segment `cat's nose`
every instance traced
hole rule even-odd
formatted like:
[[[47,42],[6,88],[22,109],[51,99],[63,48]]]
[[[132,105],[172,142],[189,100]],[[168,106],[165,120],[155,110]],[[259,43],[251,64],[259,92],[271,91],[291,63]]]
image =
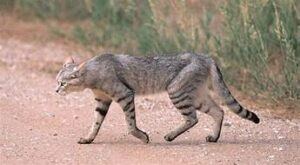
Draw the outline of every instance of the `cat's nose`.
[[[55,90],[56,93],[59,93],[59,88],[58,86]]]

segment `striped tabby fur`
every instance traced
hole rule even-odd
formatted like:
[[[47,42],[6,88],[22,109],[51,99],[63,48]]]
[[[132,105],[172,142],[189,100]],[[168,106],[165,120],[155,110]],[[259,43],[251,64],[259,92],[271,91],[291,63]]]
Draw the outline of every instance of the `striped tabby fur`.
[[[212,83],[213,88],[224,101],[231,110],[242,118],[247,119],[255,123],[259,123],[259,119],[256,114],[242,107],[232,95],[223,80],[222,75],[218,67],[210,56],[186,53],[175,56],[167,57],[135,57],[127,55],[118,55],[106,54],[97,56],[79,65],[71,58],[67,60],[57,76],[58,86],[56,90],[59,94],[63,94],[75,91],[80,91],[86,88],[92,89],[97,103],[94,122],[89,133],[86,138],[81,138],[78,143],[83,144],[91,143],[95,138],[106,115],[112,101],[119,103],[124,112],[129,131],[134,136],[148,144],[149,139],[147,134],[139,129],[136,125],[134,98],[136,95],[151,94],[166,91],[174,105],[182,115],[185,120],[180,126],[169,133],[164,137],[166,141],[171,141],[192,127],[198,122],[196,110],[203,112],[211,116],[215,120],[214,133],[206,138],[206,142],[215,142],[219,139],[220,135],[224,112],[208,93],[207,86]]]

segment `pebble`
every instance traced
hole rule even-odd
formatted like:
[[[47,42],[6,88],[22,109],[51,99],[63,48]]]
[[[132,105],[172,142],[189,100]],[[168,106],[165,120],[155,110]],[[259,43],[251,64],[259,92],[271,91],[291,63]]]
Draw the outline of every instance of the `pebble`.
[[[268,155],[268,159],[269,159],[273,160],[275,156],[274,155],[270,155],[269,157]]]
[[[45,114],[49,117],[55,117],[55,114],[49,112],[45,112]]]
[[[54,132],[53,136],[57,136],[59,134],[55,133]]]
[[[225,121],[224,126],[230,127],[231,125],[231,123],[227,122],[226,123]]]
[[[76,115],[73,116],[74,119],[78,119],[79,117]]]
[[[279,139],[283,139],[285,137],[281,136],[276,137]]]

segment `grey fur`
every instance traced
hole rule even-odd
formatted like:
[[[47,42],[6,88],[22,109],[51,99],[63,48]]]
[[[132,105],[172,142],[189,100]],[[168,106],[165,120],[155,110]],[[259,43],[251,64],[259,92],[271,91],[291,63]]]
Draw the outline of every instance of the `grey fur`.
[[[129,131],[134,136],[146,143],[150,142],[149,141],[148,135],[136,126],[135,110],[134,99],[135,95],[151,94],[166,91],[169,95],[172,102],[182,115],[186,121],[176,129],[167,134],[164,138],[168,141],[172,141],[178,136],[195,125],[198,121],[196,111],[198,110],[212,116],[215,121],[214,134],[206,137],[206,141],[211,142],[215,142],[219,139],[220,135],[224,112],[209,95],[207,89],[209,82],[211,82],[214,89],[225,102],[232,111],[243,118],[259,123],[259,118],[253,113],[242,107],[231,94],[223,80],[221,73],[214,61],[208,56],[189,53],[184,53],[176,56],[166,57],[137,57],[126,55],[117,55],[107,54],[99,55],[79,65],[75,64],[73,59],[69,59],[57,76],[58,87],[56,91],[61,94],[81,90],[87,88],[92,90],[98,103],[95,113],[95,121],[90,132],[86,138],[81,138],[79,143],[84,144],[92,142],[96,136],[112,101],[119,103],[124,112]]]

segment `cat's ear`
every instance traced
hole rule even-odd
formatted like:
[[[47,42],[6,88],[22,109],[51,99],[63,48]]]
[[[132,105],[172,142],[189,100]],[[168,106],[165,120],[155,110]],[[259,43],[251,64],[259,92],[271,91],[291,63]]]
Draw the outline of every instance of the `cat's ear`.
[[[70,64],[74,64],[74,58],[73,60],[72,56],[69,56],[65,61],[64,65],[63,66],[65,67]]]
[[[75,72],[73,72],[75,76],[76,74],[76,77],[78,77],[80,73],[79,73],[82,68],[83,68],[86,63],[87,62],[84,62],[80,64],[76,67],[75,67],[73,71]]]
[[[82,63],[75,67],[74,70],[74,71],[78,71],[83,68],[86,63],[87,62],[82,62]]]
[[[79,70],[83,68],[86,63],[87,62],[84,62],[80,64],[79,65],[77,68],[77,70]]]

